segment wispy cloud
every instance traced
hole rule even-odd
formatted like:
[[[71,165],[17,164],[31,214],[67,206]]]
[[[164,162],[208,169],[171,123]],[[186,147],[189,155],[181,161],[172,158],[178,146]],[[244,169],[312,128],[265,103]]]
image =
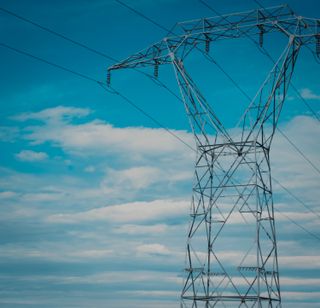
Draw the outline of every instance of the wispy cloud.
[[[57,106],[57,107],[45,109],[41,111],[37,112],[28,112],[19,114],[11,117],[12,120],[21,121],[33,120],[37,120],[43,122],[56,122],[62,120],[71,120],[72,118],[83,117],[88,115],[92,112],[89,109],[85,108],[70,107],[62,106]]]
[[[47,160],[48,156],[45,152],[38,152],[30,150],[23,150],[21,151],[15,155],[16,158],[21,161],[31,162]]]
[[[20,131],[21,130],[17,127],[7,126],[0,126],[0,141],[5,142],[12,142],[19,137]]]
[[[142,254],[157,255],[168,255],[170,254],[170,250],[165,246],[161,244],[155,243],[151,244],[145,244],[137,246],[136,251],[137,249],[137,252]]]
[[[181,217],[181,216],[186,214],[189,207],[189,201],[169,200],[155,200],[150,202],[135,202],[118,205],[109,206],[90,210],[89,211],[70,214],[60,214],[52,215],[47,218],[47,221],[53,223],[78,223],[82,221],[105,221],[129,223],[127,222],[158,221],[167,218]]]
[[[320,95],[315,93],[310,89],[306,88],[302,88],[300,92],[301,96],[305,99],[316,100],[320,100]]]
[[[180,153],[180,157],[190,156],[191,152],[182,144],[169,134],[162,128],[156,129],[137,127],[133,127],[117,128],[110,124],[97,119],[80,124],[73,124],[72,121],[74,117],[84,117],[90,114],[90,110],[86,109],[60,106],[34,113],[26,113],[15,116],[13,119],[18,121],[37,120],[41,121],[42,125],[30,125],[25,129],[24,138],[28,140],[33,144],[41,144],[48,142],[65,150],[80,155],[89,154],[106,155],[106,153],[116,153],[128,156],[127,153],[130,152],[130,159],[137,159],[142,155],[153,155],[158,156],[164,153],[173,152]],[[191,145],[193,141],[192,135],[182,131],[174,131],[174,133]]]

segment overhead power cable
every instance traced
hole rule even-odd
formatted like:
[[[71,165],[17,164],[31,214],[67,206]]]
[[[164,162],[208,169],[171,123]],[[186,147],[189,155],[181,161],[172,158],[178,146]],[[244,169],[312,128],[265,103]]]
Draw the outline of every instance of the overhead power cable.
[[[0,10],[19,19],[31,24],[45,31],[57,36],[74,44],[106,58],[113,61],[118,61],[117,59],[105,53],[95,49],[83,43],[77,41],[60,33],[31,20],[23,16],[17,14],[2,7],[0,7]],[[119,0],[115,0],[120,4],[126,7],[143,18],[164,30],[170,33],[173,33],[167,28],[166,28],[132,7]],[[179,100],[182,99],[162,82],[158,79],[151,75],[137,69],[134,69],[149,78],[155,83],[160,86],[164,88]],[[230,80],[239,90],[247,99],[251,100],[250,98],[244,91],[226,71],[215,60],[211,59],[215,64]],[[289,138],[282,132],[281,133],[286,139],[312,167],[319,171],[315,166]],[[318,116],[308,104],[296,88],[292,85],[293,88],[305,104],[318,120],[320,120]],[[223,18],[226,18],[216,10],[209,5],[203,0],[198,0],[216,14],[217,14]],[[270,55],[266,49],[262,47],[263,52],[274,64],[275,62]],[[258,43],[252,37],[248,36],[258,47]],[[257,4],[261,6],[261,4],[256,1]]]
[[[78,46],[86,49],[96,54],[113,61],[117,61],[119,60],[105,53],[88,46],[89,45],[84,44],[56,31],[42,25],[30,19],[23,16],[17,14],[4,8],[0,7],[0,10],[23,21],[31,24],[45,31],[61,38],[74,44]],[[152,81],[157,85],[164,88],[166,90],[180,101],[182,101],[180,97],[160,80],[149,74],[135,68],[134,70],[144,75]],[[155,22],[144,14],[138,11],[137,10],[121,1],[116,1],[120,4],[124,6],[153,24],[168,32],[168,33],[172,33],[172,31],[156,22]],[[214,59],[210,59],[229,79],[247,99],[251,101],[250,97],[246,93],[228,73],[224,70],[222,66],[217,63]],[[311,165],[313,167],[314,165],[298,148],[286,135],[285,137],[288,141]],[[199,0],[202,3],[215,13],[219,15],[224,18],[226,18],[220,14],[206,3],[205,1]],[[271,56],[270,56],[266,50],[262,47],[264,49],[264,53],[275,63]],[[303,98],[297,90],[296,91],[297,93],[305,103],[308,106],[307,102]],[[251,40],[257,44],[254,39],[248,36]],[[310,110],[313,111],[310,106],[309,107]],[[312,112],[316,115],[317,117],[316,113]]]
[[[44,63],[60,69],[64,71],[68,72],[84,79],[100,84],[104,83],[87,75],[86,75],[70,69],[60,65],[47,60],[43,58],[37,56],[30,53],[17,48],[11,46],[4,43],[0,42],[0,46],[1,46],[7,49],[11,50],[29,57]]]
[[[116,2],[130,10],[141,17],[145,19],[149,22],[161,29],[167,32],[168,33],[172,33],[171,30],[165,27],[147,16],[134,8],[123,2],[119,0],[115,0]]]
[[[232,76],[223,69],[221,65],[218,64],[216,60],[206,53],[205,53],[197,47],[198,50],[203,53],[206,58],[217,66],[227,77],[246,98],[247,98],[250,103],[252,99],[240,86],[232,77]],[[314,163],[307,157],[289,137],[282,131],[281,131],[279,127],[275,127],[281,134],[290,144],[310,165],[316,172],[320,173],[320,169],[316,167]],[[244,33],[258,48],[264,54],[271,60],[274,65],[276,63],[269,53],[264,47],[260,47],[259,43],[253,38],[245,33]],[[292,87],[311,112],[313,113],[316,119],[320,120],[316,113],[305,100],[291,82]],[[202,0],[197,0],[203,4],[212,11],[228,22],[230,23],[226,17],[222,15],[216,10],[204,1]]]
[[[228,78],[245,97],[250,101],[252,100],[251,98],[240,86],[232,77],[229,73],[227,73],[219,63],[214,59],[210,55],[204,54],[208,59],[216,65]],[[135,13],[158,27],[163,30],[172,32],[160,24],[154,21],[150,18],[144,14],[140,12],[134,8],[126,4],[119,0],[114,0],[117,2],[126,7]],[[312,162],[311,160],[307,158],[305,154],[290,140],[288,136],[277,127],[277,129],[285,138],[310,165],[318,172],[320,171]],[[210,6],[203,0],[198,0],[211,10],[220,16],[225,19],[226,18]],[[317,115],[305,101],[296,88],[295,87],[296,92],[314,114],[316,117]],[[264,47],[262,47],[264,52],[270,59],[274,64],[275,61]],[[259,43],[249,36],[254,43],[259,45]],[[256,1],[261,7],[262,5]],[[196,49],[200,50],[199,48]]]
[[[320,170],[306,155],[294,144],[280,128],[278,128],[279,133],[287,140],[304,159],[312,166],[314,170],[318,172],[320,175]]]
[[[290,81],[290,84],[293,90],[300,99],[318,121],[320,121],[320,117],[319,116],[313,109],[310,105],[304,98],[298,90],[294,85],[292,81]],[[242,32],[245,36],[253,42],[261,52],[263,54],[274,64],[276,63],[275,61],[267,50],[262,46],[260,46],[259,42],[245,32]],[[203,0],[197,0],[205,6],[210,10],[225,20],[230,23],[229,20],[215,9],[213,7]],[[310,47],[308,46],[307,46],[305,47]]]
[[[132,101],[118,91],[112,87],[106,88],[103,82],[86,75],[70,69],[60,65],[39,57],[27,52],[17,48],[8,45],[4,43],[0,43],[0,46],[4,47],[8,49],[24,55],[52,66],[73,74],[79,77],[99,84],[102,88],[110,93],[118,95],[122,98],[133,107],[146,116],[159,126],[164,129],[174,137],[185,145],[192,150],[195,151],[195,149],[193,148],[178,136],[171,131],[154,118],[147,113],[141,108]],[[45,31],[49,30],[48,32],[54,33],[59,36],[67,40],[73,42],[73,40],[68,38],[63,35],[61,35],[57,32],[53,31],[52,32],[47,28],[39,25],[42,29],[46,29]],[[81,43],[74,41],[74,43],[82,47],[83,47]],[[295,222],[294,223],[302,227]],[[22,18],[26,21],[27,19]],[[30,23],[37,24],[32,22]],[[169,29],[165,29],[166,31]],[[10,14],[13,15],[15,14]]]
[[[250,103],[252,99],[232,77],[229,73],[224,70],[223,68],[217,61],[207,54],[203,52],[197,47],[196,47],[199,51],[203,53],[205,57],[215,64],[222,72],[234,85],[248,100]],[[145,15],[134,8],[122,2],[123,1],[116,0],[117,2],[126,7],[136,14],[155,25],[161,29],[165,31],[169,31],[172,33],[169,29],[166,28]],[[315,168],[315,164],[303,153],[285,133],[281,131],[281,133],[285,138],[304,159],[310,164],[312,168],[318,172],[319,172],[319,168]],[[203,1],[199,0],[200,2],[204,4],[209,8],[224,18],[226,18],[220,14]],[[275,62],[267,51],[267,50],[264,49],[265,54],[275,63]],[[296,90],[297,94],[303,99],[299,92]],[[277,126],[277,130],[280,131],[280,130]],[[252,40],[255,42],[254,38]],[[307,104],[310,108],[312,110],[310,106]],[[315,111],[314,114],[316,114]]]
[[[114,94],[120,97],[129,104],[137,110],[143,114],[151,120],[157,125],[167,131],[168,133],[181,142],[194,152],[196,150],[181,138],[174,133],[145,111],[131,100],[127,97],[111,86],[107,88],[104,86],[105,82],[100,81],[96,79],[86,75],[70,69],[45,59],[34,55],[28,52],[22,50],[0,42],[0,46],[15,52],[29,57],[59,69],[77,76],[84,79],[95,83],[103,87],[107,91],[112,94]]]
[[[132,106],[141,113],[151,120],[160,127],[166,130],[168,133],[181,142],[190,149],[195,152],[196,152],[196,150],[181,138],[170,130],[162,124],[152,116],[145,111],[140,107],[137,105],[130,99],[126,96],[119,92],[120,91],[115,90],[115,88],[111,86],[106,87],[104,84],[99,83],[99,85],[103,87],[107,92],[109,87],[110,88],[114,91],[113,92],[112,94],[118,95],[120,97],[125,101]]]
[[[319,236],[316,234],[310,231],[306,228],[291,218],[286,214],[279,210],[275,208],[274,210],[287,219],[297,226],[305,232],[316,239],[320,241],[320,236]]]
[[[207,54],[203,52],[197,47],[196,47],[199,51],[203,53],[205,57],[209,59],[212,62],[221,70],[223,74],[227,76],[227,77],[243,95],[247,98],[249,102],[251,102],[251,98],[240,86],[231,76],[227,71],[223,69],[223,68],[217,61]],[[123,1],[116,0],[118,3],[126,7],[136,14],[155,25],[161,29],[163,30],[172,32],[168,29],[156,22],[155,22],[144,14],[140,12],[136,9],[122,2]],[[310,164],[313,169],[315,165],[312,163],[310,159],[306,159],[306,155],[301,152],[298,148],[294,143],[294,142],[290,140],[288,136],[286,136],[283,131],[281,135],[284,135],[287,141],[289,141],[292,146],[297,150],[297,148],[299,154]],[[265,51],[266,55],[275,63],[271,56],[268,54],[266,50]],[[198,0],[202,3],[206,3],[204,1],[200,0]],[[296,90],[298,94],[302,97],[298,91]],[[209,9],[209,5],[206,4],[206,5]],[[279,130],[278,126],[276,130]],[[224,16],[221,17],[225,18]]]
[[[227,77],[236,87],[251,103],[251,98],[230,75],[230,74],[226,72],[220,64],[212,57],[197,47],[196,47],[208,60],[216,65]],[[276,127],[277,131],[279,131],[279,132],[301,156],[306,162],[310,164],[310,165],[314,170],[320,174],[320,169],[316,167],[314,163],[307,157],[291,139],[278,127]]]
[[[320,117],[319,116],[313,109],[310,105],[304,98],[298,90],[290,80],[290,84],[292,88],[294,91],[309,110],[318,121],[320,121]],[[275,63],[275,61],[266,49],[262,46],[260,47],[259,43],[254,39],[251,37],[249,38],[257,45],[258,49],[262,50],[265,55],[271,60],[274,65]],[[257,0],[253,0],[256,4],[265,10],[266,10],[264,6],[258,1]],[[202,0],[198,0],[202,3],[204,3],[204,1]],[[319,64],[317,57],[315,57],[315,59]],[[308,45],[306,47],[311,51]],[[312,51],[312,53],[314,57],[314,53]],[[209,5],[206,6],[209,7]]]
[[[72,43],[98,55],[108,59],[114,62],[118,60],[110,56],[105,53],[90,47],[87,45],[64,35],[53,30],[38,23],[33,21],[30,19],[17,14],[9,10],[2,7],[0,7],[0,10],[23,21],[33,25],[43,30],[61,38]]]
[[[171,31],[160,25],[156,22],[155,22],[150,18],[133,8],[123,4],[123,2],[116,0],[119,3],[127,7],[132,11],[138,15],[142,17],[153,24],[157,26],[163,30],[172,32]],[[217,62],[214,60],[219,69],[223,71],[224,73],[241,92],[246,97],[251,101],[251,99],[249,95],[241,88],[237,82],[235,82],[233,78],[223,69],[221,65],[217,65]],[[319,237],[306,229],[302,226],[296,222],[294,221],[286,215],[285,215],[279,211],[277,211],[286,217],[292,222],[311,235],[319,240],[320,240],[320,237]],[[293,195],[291,192],[289,193],[292,195]],[[288,191],[288,189],[285,190]]]
[[[283,185],[276,179],[273,176],[272,179],[274,181],[284,190],[293,198],[298,202],[304,206],[307,210],[311,212],[316,216],[319,218],[320,218],[320,214],[316,212],[311,208],[308,205],[295,195],[288,189]]]
[[[104,52],[98,50],[89,46],[88,45],[73,39],[52,29],[42,25],[34,21],[29,18],[19,15],[5,8],[1,7],[0,6],[0,11],[4,12],[16,18],[32,25],[44,31],[56,36],[69,42],[77,46],[85,49],[91,52],[107,59],[113,62],[118,62],[119,60],[111,56]],[[174,96],[178,99],[180,99],[178,95],[172,90],[168,87],[160,80],[154,76],[138,69],[134,68],[134,70],[147,77],[148,78],[157,85],[164,88],[165,89]]]

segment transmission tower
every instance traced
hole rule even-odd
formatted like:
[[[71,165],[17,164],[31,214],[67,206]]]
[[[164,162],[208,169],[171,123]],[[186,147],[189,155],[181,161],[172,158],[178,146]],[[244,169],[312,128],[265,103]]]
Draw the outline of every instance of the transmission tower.
[[[181,22],[161,41],[109,68],[108,82],[110,82],[110,70],[153,66],[157,78],[159,65],[172,64],[195,139],[197,154],[195,166],[195,182],[193,188],[191,207],[191,221],[187,236],[185,277],[181,297],[181,307],[281,307],[281,301],[271,177],[270,158],[270,147],[301,46],[308,45],[315,49],[316,55],[320,57],[320,20],[298,16],[286,5],[282,5],[226,15]],[[271,32],[281,32],[289,41],[239,121],[239,131],[233,136],[227,131],[189,74],[184,64],[184,60],[192,51],[201,49],[204,54],[208,54],[212,42],[251,36],[257,36],[262,47],[264,36]],[[237,255],[237,263],[224,253],[224,237],[227,231],[237,235],[238,245],[241,249]],[[241,217],[241,223],[236,226],[231,221]],[[242,236],[249,233],[252,237]]]

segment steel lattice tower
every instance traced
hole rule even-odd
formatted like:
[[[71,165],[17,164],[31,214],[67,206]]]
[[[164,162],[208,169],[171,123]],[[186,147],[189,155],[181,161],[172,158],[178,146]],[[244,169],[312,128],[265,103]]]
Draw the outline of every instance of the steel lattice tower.
[[[186,249],[186,263],[184,284],[181,296],[181,307],[281,307],[276,235],[272,191],[270,160],[269,154],[271,144],[293,72],[296,60],[301,46],[313,44],[319,57],[320,53],[320,20],[298,16],[286,5],[279,6],[178,23],[169,36],[146,49],[109,68],[109,72],[116,69],[154,66],[157,77],[159,65],[172,64],[195,139],[197,154],[191,209],[191,223],[189,228]],[[212,42],[249,36],[258,36],[261,45],[263,36],[271,32],[280,32],[288,38],[288,43],[264,82],[240,119],[240,128],[236,136],[231,136],[217,117],[214,111],[188,73],[183,61],[193,50],[200,49],[207,53]],[[229,224],[234,233],[250,232],[254,240],[238,235],[238,242],[244,251],[239,252],[237,264],[230,262],[223,250],[222,236]],[[236,231],[229,222],[238,216],[242,218],[243,223]]]

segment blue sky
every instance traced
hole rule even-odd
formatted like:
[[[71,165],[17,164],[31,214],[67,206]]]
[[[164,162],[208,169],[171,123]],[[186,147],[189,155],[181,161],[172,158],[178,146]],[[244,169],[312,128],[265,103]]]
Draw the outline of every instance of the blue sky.
[[[2,307],[178,307],[184,264],[185,241],[193,175],[194,153],[150,120],[119,98],[108,93],[96,84],[1,47],[1,81],[0,140],[1,144],[0,207],[0,302]],[[118,59],[122,59],[160,39],[165,35],[163,31],[111,0],[81,1],[1,1],[1,6]],[[319,217],[308,211],[274,182],[275,207],[286,215],[276,214],[283,307],[318,307],[320,302],[320,274],[319,241],[288,220],[288,216],[319,237]],[[106,69],[112,62],[0,11],[1,42],[100,80],[106,80]],[[111,84],[189,144],[194,145],[182,103],[142,75],[130,70],[113,72]],[[281,135],[276,134],[272,151],[272,176],[319,214],[319,173],[304,160]],[[188,59],[188,68],[228,129],[234,128],[237,118],[248,102],[218,69],[195,54]],[[272,65],[249,40],[213,45],[211,54],[252,97]],[[319,123],[291,88],[278,125],[315,165],[319,167]],[[178,21],[213,15],[210,11],[197,0],[135,0],[126,2],[168,28]],[[318,113],[320,100],[319,65],[308,50],[301,50],[292,82],[308,104]],[[258,6],[253,0],[227,1],[207,1],[219,12],[226,13],[251,9]],[[320,17],[320,2],[291,0],[287,3],[301,16]],[[274,57],[283,47],[283,38],[276,36],[265,37],[265,46]],[[178,94],[172,67],[160,67],[160,79]],[[238,238],[231,233],[227,238],[225,256],[227,262],[235,262],[237,255],[233,247]],[[280,5],[279,1],[260,0],[265,6]]]

